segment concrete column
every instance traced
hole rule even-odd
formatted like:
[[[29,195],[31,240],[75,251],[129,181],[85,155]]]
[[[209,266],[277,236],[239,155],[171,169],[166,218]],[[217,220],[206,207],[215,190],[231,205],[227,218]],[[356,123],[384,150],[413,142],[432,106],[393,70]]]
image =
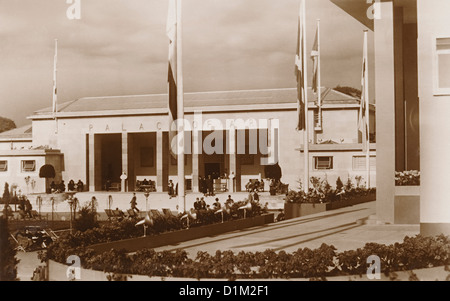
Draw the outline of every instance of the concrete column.
[[[441,234],[450,235],[450,196],[448,190],[450,179],[448,171],[450,167],[450,124],[448,114],[450,110],[450,94],[436,95],[433,86],[439,79],[436,71],[434,51],[436,43],[436,37],[448,37],[450,22],[448,18],[448,12],[450,8],[450,2],[439,0],[418,0],[418,52],[420,123],[420,158],[421,176],[420,199],[420,234],[427,236],[432,236]]]
[[[89,181],[88,185],[90,193],[95,191],[95,135],[91,133],[87,136],[89,136],[88,141],[88,147],[89,151],[88,156],[89,164],[88,168],[89,168],[88,174],[89,172]]]
[[[198,131],[194,129],[192,132],[192,185],[192,191],[195,192],[199,192],[199,155],[201,148],[199,148],[199,141],[201,141],[201,138],[199,138],[201,132]]]
[[[230,193],[237,191],[236,187],[237,167],[236,143],[236,130],[235,128],[231,128],[228,132],[228,139],[229,165],[228,169],[229,173],[229,179],[230,177],[228,188]]]
[[[122,132],[121,136],[122,154],[122,173],[125,173],[128,178],[129,173],[128,168],[128,133],[126,132]],[[121,192],[125,192],[128,190],[126,186],[128,182],[127,180],[121,180]]]
[[[377,198],[376,211],[377,219],[381,222],[394,223],[394,206],[395,184],[395,123],[395,104],[394,35],[393,8],[393,2],[379,2],[382,17],[374,20],[375,26],[374,38],[375,50],[375,87],[377,106],[376,120],[377,130],[377,171],[376,175],[377,191]]]
[[[163,134],[162,130],[158,130],[156,134],[156,161],[157,173],[156,186],[157,192],[163,192]]]

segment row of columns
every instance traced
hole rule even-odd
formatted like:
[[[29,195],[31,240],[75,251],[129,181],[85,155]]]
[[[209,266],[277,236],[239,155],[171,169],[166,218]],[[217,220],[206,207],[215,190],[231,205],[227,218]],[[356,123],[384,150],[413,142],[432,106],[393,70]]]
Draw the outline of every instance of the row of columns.
[[[101,168],[96,160],[96,152],[98,152],[100,147],[96,141],[94,132],[88,135],[88,173],[87,171],[89,191],[95,191],[97,185],[96,184],[96,169]],[[163,131],[156,131],[156,188],[157,192],[163,192],[165,183],[164,178],[164,144]],[[192,192],[199,192],[199,153],[198,149],[194,149],[199,146],[198,136],[193,135],[192,144],[193,144],[192,165]],[[130,140],[127,132],[121,132],[121,146],[122,162],[121,167],[123,172],[128,176],[128,181],[135,181],[135,179],[129,178],[130,173],[129,158],[129,144]],[[229,153],[229,163],[228,170],[236,175],[236,164],[237,160],[236,155],[236,147],[234,142],[230,144]],[[234,141],[235,135],[236,129],[229,132],[231,142]],[[122,191],[125,192],[125,187],[122,186]]]

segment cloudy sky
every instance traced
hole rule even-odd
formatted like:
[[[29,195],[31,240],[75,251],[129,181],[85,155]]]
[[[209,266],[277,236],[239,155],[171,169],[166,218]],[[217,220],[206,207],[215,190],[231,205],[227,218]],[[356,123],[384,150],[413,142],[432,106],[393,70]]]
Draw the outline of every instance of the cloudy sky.
[[[167,93],[167,76],[168,40],[165,32],[168,6],[168,0],[81,0],[81,20],[69,20],[65,14],[70,5],[64,0],[0,0],[0,116],[13,119],[19,127],[31,122],[25,118],[36,110],[51,106],[54,46],[54,39],[58,38],[58,102],[62,102],[88,96]],[[299,0],[184,0],[183,5],[183,53],[184,87],[186,92],[236,90],[295,87],[294,62],[297,34]],[[322,86],[346,85],[360,88],[362,41],[364,26],[327,0],[307,0],[307,28],[308,50],[312,47],[317,19],[321,19],[322,76]],[[373,71],[373,35],[369,31],[369,43],[372,75]]]

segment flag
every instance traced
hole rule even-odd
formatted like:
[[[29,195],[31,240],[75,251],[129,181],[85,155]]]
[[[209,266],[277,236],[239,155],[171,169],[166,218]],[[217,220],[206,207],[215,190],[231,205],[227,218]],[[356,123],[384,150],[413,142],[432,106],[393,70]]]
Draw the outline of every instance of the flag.
[[[57,41],[55,38],[55,48],[54,61],[53,80],[53,94],[52,109],[52,113],[56,113],[57,111],[57,81],[56,83],[57,77]]]
[[[302,12],[300,12],[298,22],[298,36],[296,53],[295,62],[295,74],[297,82],[297,89],[298,107],[297,111],[298,115],[297,131],[306,130],[305,113],[306,108],[307,110],[305,83],[304,79],[305,73],[304,49],[305,44],[304,35],[304,21],[302,17]]]
[[[169,0],[169,7],[166,31],[167,35],[169,39],[169,51],[168,74],[168,95],[169,100],[168,104],[169,110],[169,139],[170,149],[172,156],[175,156],[176,152],[177,151],[173,148],[177,145],[172,143],[177,134],[177,129],[173,130],[172,127],[173,122],[177,120],[177,43],[177,13],[176,0]]]
[[[318,40],[319,28],[317,28],[317,29],[313,46],[311,53],[311,58],[313,62],[313,67],[312,86],[313,92],[316,93],[319,91],[319,86],[318,88],[319,82],[319,55],[320,57]]]
[[[367,37],[365,34],[364,43],[363,58],[362,69],[361,84],[362,90],[361,97],[361,101],[359,113],[359,121],[358,128],[362,135],[363,151],[367,151],[367,145],[369,142],[369,134],[368,129],[369,129],[367,112],[368,104],[368,93],[367,88],[368,78],[367,46]]]

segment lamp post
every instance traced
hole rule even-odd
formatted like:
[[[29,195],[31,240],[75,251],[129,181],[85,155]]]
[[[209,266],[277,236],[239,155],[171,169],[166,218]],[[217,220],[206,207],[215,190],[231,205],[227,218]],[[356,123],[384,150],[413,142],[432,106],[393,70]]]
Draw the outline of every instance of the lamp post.
[[[68,199],[68,203],[70,206],[70,234],[72,234],[72,209],[74,201],[72,198],[70,198]]]
[[[144,195],[146,199],[146,205],[145,209],[146,207],[146,212],[148,212],[148,200],[149,194],[150,194],[148,190],[146,189],[145,193],[144,194]]]

